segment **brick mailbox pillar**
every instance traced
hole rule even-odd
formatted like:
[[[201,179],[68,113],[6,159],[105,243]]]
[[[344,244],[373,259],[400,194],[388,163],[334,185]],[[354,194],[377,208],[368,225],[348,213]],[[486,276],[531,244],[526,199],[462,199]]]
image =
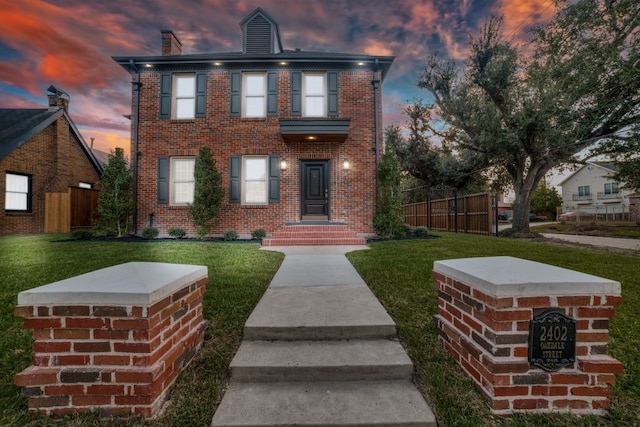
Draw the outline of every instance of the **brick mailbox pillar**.
[[[609,406],[610,389],[615,382],[615,374],[623,371],[622,363],[608,355],[608,321],[614,314],[614,306],[621,304],[621,290],[618,282],[535,262],[509,257],[488,257],[438,261],[434,263],[433,275],[439,296],[439,309],[435,319],[442,343],[472,379],[486,398],[494,415],[507,415],[517,411],[537,412],[566,412],[603,415]]]
[[[99,270],[19,293],[15,315],[24,318],[24,327],[33,330],[33,365],[16,375],[15,382],[29,398],[28,410],[56,416],[97,410],[104,416],[131,415],[154,416],[162,407],[169,389],[181,370],[191,359],[203,342],[205,325],[202,304],[207,278],[207,268],[202,266],[138,262],[132,262]]]

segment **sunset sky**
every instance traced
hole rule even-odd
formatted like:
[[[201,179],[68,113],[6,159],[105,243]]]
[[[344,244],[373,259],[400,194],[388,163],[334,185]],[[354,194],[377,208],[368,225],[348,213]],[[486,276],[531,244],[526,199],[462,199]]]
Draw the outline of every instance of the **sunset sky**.
[[[416,97],[427,96],[415,85],[426,58],[432,53],[462,61],[467,53],[468,33],[475,33],[491,14],[505,16],[505,37],[517,44],[525,41],[532,26],[548,20],[555,12],[552,0],[184,0],[113,0],[105,1],[67,0],[61,1],[23,0],[0,0],[0,108],[46,108],[46,87],[52,84],[67,91],[71,95],[70,114],[86,141],[95,138],[95,147],[106,152],[117,146],[129,151],[130,122],[122,116],[131,112],[131,76],[112,60],[111,56],[160,55],[161,29],[171,29],[183,43],[183,53],[233,52],[241,50],[241,30],[238,23],[256,7],[261,7],[279,24],[283,48],[378,55],[394,55],[396,59],[383,85],[384,124],[402,123],[402,105]]]

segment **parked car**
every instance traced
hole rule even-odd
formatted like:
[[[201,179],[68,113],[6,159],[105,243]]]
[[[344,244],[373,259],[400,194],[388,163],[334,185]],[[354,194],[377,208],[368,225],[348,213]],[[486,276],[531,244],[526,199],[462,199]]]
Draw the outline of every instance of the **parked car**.
[[[507,214],[505,213],[498,213],[497,218],[498,220],[502,220],[505,221],[509,219]]]

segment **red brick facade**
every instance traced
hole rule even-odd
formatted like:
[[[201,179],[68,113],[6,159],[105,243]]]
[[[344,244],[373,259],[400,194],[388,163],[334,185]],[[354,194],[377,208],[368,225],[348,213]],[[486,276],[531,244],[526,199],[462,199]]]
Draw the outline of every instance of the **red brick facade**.
[[[65,115],[61,115],[58,119],[0,160],[0,228],[0,235],[31,233],[44,233],[45,209],[45,193],[54,192],[66,192],[70,186],[78,186],[80,182],[92,183],[95,187],[99,180],[99,175],[94,165],[81,146],[82,142],[77,139]],[[6,177],[6,172],[32,176],[32,186],[31,213],[11,213],[5,211]]]
[[[157,201],[157,161],[160,156],[196,156],[201,146],[209,146],[214,154],[217,166],[223,177],[223,187],[227,194],[218,218],[220,223],[212,232],[218,235],[233,229],[244,235],[260,227],[270,233],[283,226],[285,222],[299,222],[301,218],[299,161],[317,159],[330,161],[330,222],[345,222],[352,230],[361,233],[373,233],[372,220],[375,209],[375,135],[373,71],[339,71],[339,117],[351,119],[348,137],[344,143],[315,141],[284,142],[278,119],[290,117],[290,93],[291,71],[283,67],[278,73],[278,105],[279,117],[253,118],[231,117],[229,110],[230,76],[229,71],[208,71],[207,79],[206,117],[189,120],[159,119],[160,74],[152,72],[143,72],[140,77],[141,83],[138,172],[138,231],[149,225],[150,213],[154,216],[153,225],[163,233],[172,227],[182,227],[190,234],[195,233],[185,206],[159,205]],[[280,172],[280,202],[268,205],[241,205],[229,203],[229,157],[240,155],[275,155],[287,163],[287,169]],[[344,159],[351,164],[348,170],[343,169]]]
[[[290,50],[283,49],[277,24],[263,9],[257,8],[240,23],[243,34],[241,52],[196,54],[184,54],[173,32],[164,29],[162,56],[113,58],[133,76],[132,109],[132,162],[136,185],[136,233],[151,225],[165,236],[170,228],[181,227],[191,235],[196,233],[187,212],[188,195],[180,204],[172,202],[172,190],[178,188],[172,175],[172,158],[186,156],[195,158],[203,146],[209,146],[222,177],[225,198],[211,234],[220,235],[233,230],[244,236],[261,227],[270,234],[283,228],[285,224],[313,220],[346,225],[350,231],[366,235],[374,234],[372,223],[376,201],[376,155],[376,145],[382,145],[382,115],[380,85],[393,61],[394,57]],[[241,173],[242,156],[269,156],[267,176],[268,204],[243,204],[238,192],[245,192],[245,178]],[[316,190],[314,203],[303,203],[312,188]],[[255,95],[260,92],[264,110],[258,113]],[[178,79],[186,84],[186,92],[177,93]],[[193,108],[195,112],[177,109],[178,102]],[[181,117],[193,117],[189,119],[174,119],[179,111]],[[254,164],[253,174],[261,167]],[[264,191],[258,199],[264,201]],[[184,104],[184,96],[191,100]]]

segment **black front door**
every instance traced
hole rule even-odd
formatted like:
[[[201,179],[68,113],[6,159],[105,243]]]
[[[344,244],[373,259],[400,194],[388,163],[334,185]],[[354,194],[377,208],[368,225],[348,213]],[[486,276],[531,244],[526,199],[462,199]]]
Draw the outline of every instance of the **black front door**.
[[[301,211],[303,220],[328,220],[329,204],[329,161],[302,161],[301,166]]]

